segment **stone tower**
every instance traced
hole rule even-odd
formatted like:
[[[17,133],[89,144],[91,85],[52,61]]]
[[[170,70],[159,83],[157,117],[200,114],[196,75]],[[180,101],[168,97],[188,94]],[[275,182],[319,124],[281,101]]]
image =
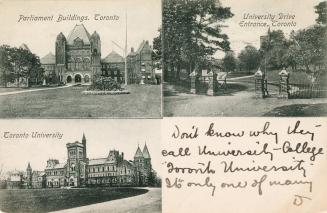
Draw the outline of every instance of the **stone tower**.
[[[100,74],[101,72],[101,42],[99,34],[95,31],[94,32],[90,37],[91,51],[91,63],[92,71],[93,75]]]
[[[152,167],[151,162],[151,157],[147,147],[146,142],[145,144],[142,152],[144,159],[143,170],[144,176],[144,180],[146,185],[149,185],[150,184],[151,176]]]
[[[29,162],[26,170],[27,181],[26,179],[27,185],[27,187],[30,188],[32,187],[32,169],[30,165],[30,164]]]
[[[86,144],[86,138],[84,133],[83,132],[82,142],[83,146],[84,158],[85,161],[87,159]]]
[[[137,150],[134,156],[134,164],[136,172],[135,176],[136,184],[136,185],[143,186],[144,184],[143,167],[144,163],[144,159],[143,154],[139,146],[138,146]]]
[[[55,48],[55,54],[56,72],[58,77],[58,79],[60,83],[63,79],[64,74],[66,69],[66,46],[67,42],[66,38],[62,32],[60,32],[57,37],[56,39]]]
[[[73,143],[68,143],[66,144],[68,157],[67,162],[67,168],[66,172],[68,179],[67,181],[69,186],[74,186],[76,187],[85,186],[87,177],[86,168],[87,163],[86,160],[86,147],[84,147],[84,143],[86,146],[86,141],[85,136],[84,136],[81,143],[77,141]]]

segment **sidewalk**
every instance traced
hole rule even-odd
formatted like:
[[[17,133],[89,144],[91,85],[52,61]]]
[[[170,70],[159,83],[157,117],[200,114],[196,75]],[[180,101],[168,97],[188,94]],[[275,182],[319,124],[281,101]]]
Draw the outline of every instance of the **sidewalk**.
[[[106,202],[95,204],[80,207],[52,212],[55,213],[109,213],[107,212],[114,213],[161,213],[161,188],[144,188],[150,191],[146,193],[138,196],[121,199]]]
[[[74,85],[65,85],[67,86],[56,87],[46,88],[40,89],[36,89],[24,90],[18,91],[6,92],[0,93],[0,96],[10,95],[14,94],[27,93],[40,91],[49,90],[60,89],[70,87]]]

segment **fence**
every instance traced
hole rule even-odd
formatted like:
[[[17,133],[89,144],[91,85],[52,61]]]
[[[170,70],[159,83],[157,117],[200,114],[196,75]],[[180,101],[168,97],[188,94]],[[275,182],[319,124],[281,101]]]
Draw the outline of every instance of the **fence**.
[[[296,98],[302,99],[309,98],[322,98],[327,97],[327,89],[326,85],[322,83],[310,84],[300,84],[290,83],[289,86],[289,98],[295,99]]]
[[[278,83],[279,83],[279,91],[278,98],[288,98],[292,99],[299,98],[297,99],[314,98],[323,98],[327,97],[327,89],[326,74],[321,75],[314,80],[309,83],[305,78],[301,81],[297,80],[296,83],[290,81],[290,76],[288,72],[284,68],[279,74],[280,79]],[[264,82],[266,81],[265,77],[260,70],[255,74],[255,89],[256,97],[260,97],[264,98],[269,96],[269,92],[267,84],[273,84],[273,82]]]

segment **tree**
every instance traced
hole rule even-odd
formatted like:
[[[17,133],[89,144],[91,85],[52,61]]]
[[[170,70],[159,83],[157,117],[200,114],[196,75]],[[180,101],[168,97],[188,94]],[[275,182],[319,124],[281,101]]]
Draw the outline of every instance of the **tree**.
[[[293,34],[291,34],[292,51],[297,57],[297,63],[305,67],[307,71],[315,71],[310,69],[310,65],[313,65],[314,69],[317,65],[319,67],[326,66],[327,43],[326,42],[326,26],[319,25],[315,25],[306,29],[300,30]]]
[[[159,35],[153,39],[153,50],[152,57],[153,61],[157,62],[161,62],[162,56],[162,42],[161,29],[159,29]]]
[[[250,71],[258,68],[260,64],[260,54],[258,50],[253,46],[249,45],[247,45],[240,53],[238,57],[240,61],[241,66],[245,68],[246,70]]]
[[[233,53],[234,52],[227,52],[224,57],[223,60],[223,67],[225,71],[234,71],[237,65],[237,61]]]
[[[233,16],[229,8],[222,7],[218,0],[163,0],[163,46],[164,50],[163,54],[163,62],[165,65],[165,76],[169,70],[172,76],[168,78],[179,80],[179,73],[182,66],[186,68],[189,73],[194,69],[199,69],[209,64],[212,57],[218,50],[223,51],[229,51],[229,46],[228,35],[221,33],[221,22]]]
[[[1,53],[0,58],[2,75],[5,79],[5,84],[11,80],[16,79],[18,83],[18,87],[21,78],[34,79],[40,79],[43,74],[42,72],[40,60],[36,55],[25,49],[21,48],[13,48],[5,45],[0,47],[0,51]]]
[[[263,62],[262,60],[262,65],[266,66],[272,69],[279,69],[286,66],[286,58],[287,50],[289,46],[289,43],[284,34],[282,30],[277,30],[270,32],[270,28],[266,37],[266,38],[262,43],[260,49],[261,55],[264,60]]]
[[[322,1],[324,2],[321,2],[313,8],[315,8],[315,13],[319,14],[318,15],[318,18],[316,20],[317,23],[320,24],[326,24],[327,20],[327,1]]]

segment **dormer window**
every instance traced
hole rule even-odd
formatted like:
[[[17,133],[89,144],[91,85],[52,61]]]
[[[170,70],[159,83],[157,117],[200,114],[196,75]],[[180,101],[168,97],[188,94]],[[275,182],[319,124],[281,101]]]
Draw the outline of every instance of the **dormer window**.
[[[74,46],[81,47],[85,44],[84,43],[83,40],[78,37],[74,40]]]

